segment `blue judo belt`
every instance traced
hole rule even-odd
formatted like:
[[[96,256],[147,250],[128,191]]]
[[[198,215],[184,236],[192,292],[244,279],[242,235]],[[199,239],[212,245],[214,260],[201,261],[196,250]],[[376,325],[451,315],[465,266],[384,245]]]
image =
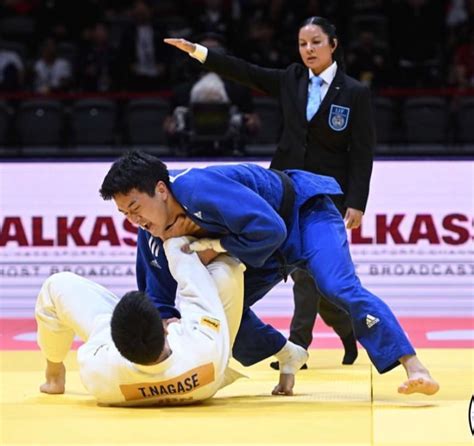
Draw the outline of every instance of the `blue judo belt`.
[[[273,172],[278,175],[282,183],[283,191],[282,199],[278,210],[276,210],[285,223],[288,233],[289,231],[289,223],[295,201],[295,190],[292,181],[286,173],[273,169],[269,169]],[[277,249],[274,254],[280,265],[279,271],[286,283],[288,276],[287,268],[288,264],[284,255],[280,249]]]

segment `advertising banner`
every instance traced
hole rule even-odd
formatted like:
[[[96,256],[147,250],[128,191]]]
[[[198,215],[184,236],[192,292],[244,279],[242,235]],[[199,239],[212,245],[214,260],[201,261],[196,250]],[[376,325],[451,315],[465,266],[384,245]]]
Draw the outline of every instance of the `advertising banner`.
[[[350,234],[351,250],[358,273],[364,285],[387,301],[399,315],[434,315],[469,316],[473,311],[474,252],[473,247],[473,193],[474,161],[380,161],[375,163],[368,208],[361,227]],[[98,282],[120,295],[135,288],[135,252],[136,230],[115,208],[113,202],[104,202],[97,191],[111,163],[100,162],[39,162],[35,163],[4,163],[0,165],[0,308],[3,317],[32,317],[35,299],[43,281],[51,274],[61,271],[72,271]],[[292,316],[291,280],[277,288],[257,305],[258,312],[271,316]],[[202,167],[207,163],[169,162],[168,168]]]

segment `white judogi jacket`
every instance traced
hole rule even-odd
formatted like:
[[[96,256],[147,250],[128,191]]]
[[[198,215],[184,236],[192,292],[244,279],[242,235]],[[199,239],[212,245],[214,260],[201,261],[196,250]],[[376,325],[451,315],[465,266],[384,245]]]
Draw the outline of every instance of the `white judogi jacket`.
[[[150,405],[187,404],[206,399],[214,395],[219,388],[231,382],[241,375],[231,370],[226,371],[231,352],[231,343],[235,337],[240,321],[243,297],[243,265],[227,255],[222,255],[206,268],[199,260],[196,254],[184,254],[179,250],[186,240],[180,238],[169,240],[164,244],[171,271],[178,284],[179,308],[182,318],[180,322],[169,324],[167,339],[172,351],[171,355],[161,363],[148,366],[134,364],[122,357],[115,347],[111,337],[110,321],[115,301],[107,312],[103,310],[104,301],[111,300],[111,293],[97,284],[70,273],[61,273],[50,278],[44,285],[39,297],[36,311],[38,323],[38,341],[47,359],[58,362],[67,350],[64,346],[58,350],[58,331],[64,331],[64,325],[88,339],[79,349],[77,354],[83,384],[90,393],[96,397],[99,403],[111,405]],[[84,309],[95,305],[99,299],[103,308],[93,318],[87,317],[73,323],[82,327],[57,319],[67,314],[71,317],[79,311],[83,315]],[[54,306],[55,312],[48,311],[48,303]],[[47,340],[55,334],[54,343]],[[50,318],[53,312],[56,318]]]

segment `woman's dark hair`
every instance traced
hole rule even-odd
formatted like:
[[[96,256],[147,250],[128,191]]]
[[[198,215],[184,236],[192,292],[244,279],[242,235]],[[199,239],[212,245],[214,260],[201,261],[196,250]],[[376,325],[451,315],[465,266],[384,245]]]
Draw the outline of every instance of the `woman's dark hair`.
[[[314,25],[319,26],[328,37],[330,45],[334,47],[336,43],[335,41],[337,38],[337,47],[333,53],[333,60],[337,62],[339,68],[345,71],[345,66],[343,50],[339,39],[336,30],[336,26],[326,19],[322,17],[317,16],[313,16],[308,18],[304,20],[302,24],[300,25],[299,30],[304,27],[310,25]]]
[[[133,189],[146,193],[150,196],[154,196],[157,182],[161,180],[169,187],[169,174],[166,165],[156,157],[140,151],[132,151],[119,158],[112,166],[104,179],[99,193],[104,200],[110,200],[117,194],[127,194]]]
[[[148,365],[156,362],[163,350],[165,339],[165,334],[161,317],[159,312],[144,292],[133,291],[125,294],[115,307],[111,321],[111,333],[114,344],[123,357],[134,363],[144,365]]]

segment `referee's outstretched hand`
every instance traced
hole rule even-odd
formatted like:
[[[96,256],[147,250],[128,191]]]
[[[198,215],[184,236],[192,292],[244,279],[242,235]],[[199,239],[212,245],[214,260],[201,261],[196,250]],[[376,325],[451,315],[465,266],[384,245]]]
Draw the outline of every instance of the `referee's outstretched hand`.
[[[192,53],[196,50],[196,45],[193,43],[181,38],[166,38],[165,37],[164,42],[177,48],[187,53]]]

